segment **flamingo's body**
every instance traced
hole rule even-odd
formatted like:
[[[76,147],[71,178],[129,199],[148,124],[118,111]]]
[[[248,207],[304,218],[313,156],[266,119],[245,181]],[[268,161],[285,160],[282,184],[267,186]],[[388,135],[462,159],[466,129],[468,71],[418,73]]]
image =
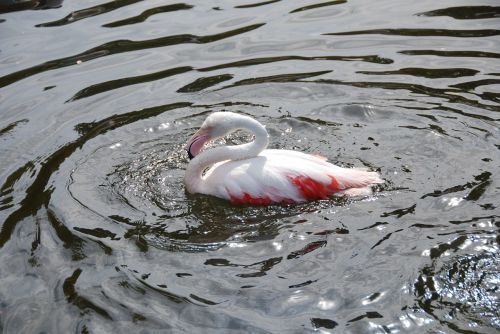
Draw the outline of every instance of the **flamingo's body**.
[[[343,168],[327,162],[325,158],[290,150],[266,150],[268,142],[266,130],[262,125],[250,117],[228,112],[218,112],[210,115],[199,130],[190,140],[187,145],[188,155],[193,159],[188,166],[184,180],[187,190],[191,193],[200,193],[214,196],[228,200],[235,204],[266,205],[273,203],[296,203],[327,198],[336,193],[351,195],[365,195],[371,193],[370,185],[383,182],[377,173],[358,169]],[[221,137],[238,129],[248,130],[255,134],[255,141],[243,145],[218,147],[201,152],[204,144],[210,140]],[[211,168],[203,175],[204,169]]]

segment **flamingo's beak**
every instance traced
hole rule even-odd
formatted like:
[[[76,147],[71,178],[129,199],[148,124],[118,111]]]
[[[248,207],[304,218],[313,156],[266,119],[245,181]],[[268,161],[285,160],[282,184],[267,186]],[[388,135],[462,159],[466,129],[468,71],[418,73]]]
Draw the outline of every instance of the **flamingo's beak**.
[[[209,141],[211,137],[210,138],[209,130],[205,128],[200,128],[189,140],[186,145],[185,148],[187,151],[190,160],[192,159],[200,153],[205,143]]]

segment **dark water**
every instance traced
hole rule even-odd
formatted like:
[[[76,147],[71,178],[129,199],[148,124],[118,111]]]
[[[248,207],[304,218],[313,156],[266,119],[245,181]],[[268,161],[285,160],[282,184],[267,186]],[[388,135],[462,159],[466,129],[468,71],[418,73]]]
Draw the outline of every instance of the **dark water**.
[[[23,2],[3,0],[0,12],[0,333],[218,333],[222,332],[261,333],[496,333],[500,328],[500,185],[498,177],[500,162],[500,9],[498,1],[263,1],[195,1],[184,3],[139,0]],[[342,166],[366,166],[379,171],[386,182],[372,197],[361,199],[335,199],[294,206],[235,207],[215,198],[185,195],[182,179],[188,159],[182,147],[209,112],[225,110],[246,113],[267,125],[273,147],[320,153]],[[235,145],[250,138],[239,132],[227,140]]]

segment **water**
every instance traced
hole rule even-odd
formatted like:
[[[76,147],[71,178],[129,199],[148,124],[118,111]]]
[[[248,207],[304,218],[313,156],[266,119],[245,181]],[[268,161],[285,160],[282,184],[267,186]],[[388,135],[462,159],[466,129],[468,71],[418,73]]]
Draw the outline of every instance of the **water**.
[[[341,333],[496,333],[500,328],[499,182],[500,12],[497,1],[264,1],[195,1],[187,3],[120,0],[116,1],[18,3],[2,1],[0,20],[0,153],[0,331],[7,333],[210,333],[231,332],[272,333],[336,332]],[[185,194],[182,179],[188,159],[182,147],[210,112],[225,110],[250,114],[268,127],[272,147],[319,153],[342,166],[365,166],[378,171],[386,181],[371,198],[335,199],[304,204],[261,208],[234,207],[219,199]],[[238,132],[227,139],[228,144],[239,144],[251,138]]]

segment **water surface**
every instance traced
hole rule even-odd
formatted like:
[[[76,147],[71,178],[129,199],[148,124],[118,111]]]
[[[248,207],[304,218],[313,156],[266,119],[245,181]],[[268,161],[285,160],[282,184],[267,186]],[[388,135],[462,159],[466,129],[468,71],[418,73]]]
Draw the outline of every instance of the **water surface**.
[[[496,333],[500,328],[499,173],[500,67],[500,8],[496,1],[243,1],[207,1],[177,2],[120,0],[80,2],[2,2],[0,9],[0,249],[0,331],[7,333],[107,333],[111,332],[272,333],[336,332],[341,333]],[[262,207],[235,207],[217,198],[185,194],[182,180],[188,160],[182,146],[212,111],[231,111],[250,115],[267,126],[272,147],[319,153],[338,165],[364,167],[379,171],[386,181],[371,197],[351,199],[337,198],[305,204]],[[252,139],[246,133],[236,133],[220,144],[238,144]]]

